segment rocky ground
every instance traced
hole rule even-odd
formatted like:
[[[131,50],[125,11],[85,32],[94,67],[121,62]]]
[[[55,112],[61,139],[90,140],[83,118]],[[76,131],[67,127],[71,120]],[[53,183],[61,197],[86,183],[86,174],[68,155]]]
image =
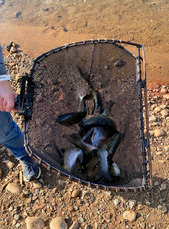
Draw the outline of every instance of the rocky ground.
[[[113,229],[134,228],[169,229],[169,216],[168,212],[169,206],[169,140],[168,132],[169,128],[169,85],[155,84],[148,88],[151,145],[153,169],[153,187],[151,191],[134,193],[117,193],[92,189],[70,181],[58,178],[57,176],[41,166],[42,172],[41,180],[35,182],[25,183],[22,178],[21,168],[17,161],[8,150],[1,148],[0,159],[0,228],[5,229],[19,228],[24,229],[43,229],[64,229],[68,228],[73,229],[105,229],[103,228]],[[21,52],[8,55],[5,59],[6,66],[12,78],[11,83],[19,94],[19,80],[23,72],[29,72],[32,64],[32,58]],[[13,113],[14,120],[22,127],[22,118]]]

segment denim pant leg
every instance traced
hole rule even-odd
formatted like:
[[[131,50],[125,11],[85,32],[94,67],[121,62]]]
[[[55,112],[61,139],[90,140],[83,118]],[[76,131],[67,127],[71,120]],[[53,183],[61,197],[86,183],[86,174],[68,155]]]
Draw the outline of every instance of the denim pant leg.
[[[11,150],[12,154],[19,160],[24,156],[28,154],[27,153],[24,146],[24,139],[23,134],[18,125],[14,122],[10,113],[8,112],[4,112],[0,111],[0,143],[6,147]]]

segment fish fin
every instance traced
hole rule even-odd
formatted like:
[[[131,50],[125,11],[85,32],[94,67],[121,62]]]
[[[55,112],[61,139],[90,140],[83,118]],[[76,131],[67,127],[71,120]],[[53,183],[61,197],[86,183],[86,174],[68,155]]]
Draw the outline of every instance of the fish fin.
[[[113,106],[115,102],[114,102],[111,100],[109,100],[106,106],[106,107],[103,112],[103,115],[108,115],[106,116],[110,115],[112,106]]]
[[[105,150],[100,150],[100,149],[97,151],[100,162],[100,164],[99,175],[103,177],[105,179],[110,182],[111,180],[110,171],[109,173],[108,158],[108,152]]]

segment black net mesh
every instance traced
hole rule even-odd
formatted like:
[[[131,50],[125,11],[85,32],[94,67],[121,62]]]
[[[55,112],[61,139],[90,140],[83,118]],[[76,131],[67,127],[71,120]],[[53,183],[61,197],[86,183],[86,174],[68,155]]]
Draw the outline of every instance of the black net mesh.
[[[102,97],[103,106],[104,108],[110,99],[114,102],[110,115],[115,122],[119,131],[124,134],[124,138],[117,149],[112,160],[119,166],[121,173],[120,179],[111,182],[101,181],[95,182],[106,186],[127,187],[137,187],[142,186],[142,165],[143,161],[141,147],[142,149],[142,143],[140,131],[140,116],[139,107],[138,84],[136,81],[136,60],[133,55],[119,45],[106,43],[102,44],[98,43],[93,44],[89,44],[70,47],[62,49],[43,58],[37,64],[33,76],[35,85],[34,94],[32,119],[27,122],[27,135],[29,148],[33,153],[36,156],[53,168],[74,178],[80,178],[80,180],[85,180],[85,178],[76,176],[63,169],[63,158],[59,150],[73,146],[62,136],[65,134],[71,134],[79,131],[79,126],[77,125],[73,128],[60,125],[55,122],[56,116],[65,113],[79,111],[80,97],[87,93],[91,87],[99,91]]]

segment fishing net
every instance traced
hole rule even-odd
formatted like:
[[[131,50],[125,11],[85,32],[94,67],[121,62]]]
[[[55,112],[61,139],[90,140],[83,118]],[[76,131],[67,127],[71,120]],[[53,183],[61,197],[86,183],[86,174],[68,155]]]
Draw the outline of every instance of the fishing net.
[[[27,92],[25,114],[24,132],[26,148],[29,154],[33,156],[40,163],[57,174],[89,186],[106,190],[119,191],[139,191],[151,188],[152,179],[150,147],[149,142],[148,118],[147,99],[145,69],[145,59],[143,46],[136,44],[122,41],[112,40],[90,40],[65,45],[52,50],[43,54],[34,60],[34,63],[29,76],[26,88]],[[63,157],[60,151],[73,145],[63,137],[65,134],[69,135],[78,131],[78,124],[73,128],[57,124],[55,120],[58,115],[80,110],[80,98],[91,89],[99,91],[102,97],[103,107],[112,99],[113,103],[110,115],[115,122],[117,126],[118,131],[122,133],[124,137],[116,151],[113,160],[118,166],[121,172],[120,178],[111,182],[101,180],[94,182],[78,176],[68,171],[63,168]],[[136,49],[136,56],[130,52],[130,46],[132,50]]]

